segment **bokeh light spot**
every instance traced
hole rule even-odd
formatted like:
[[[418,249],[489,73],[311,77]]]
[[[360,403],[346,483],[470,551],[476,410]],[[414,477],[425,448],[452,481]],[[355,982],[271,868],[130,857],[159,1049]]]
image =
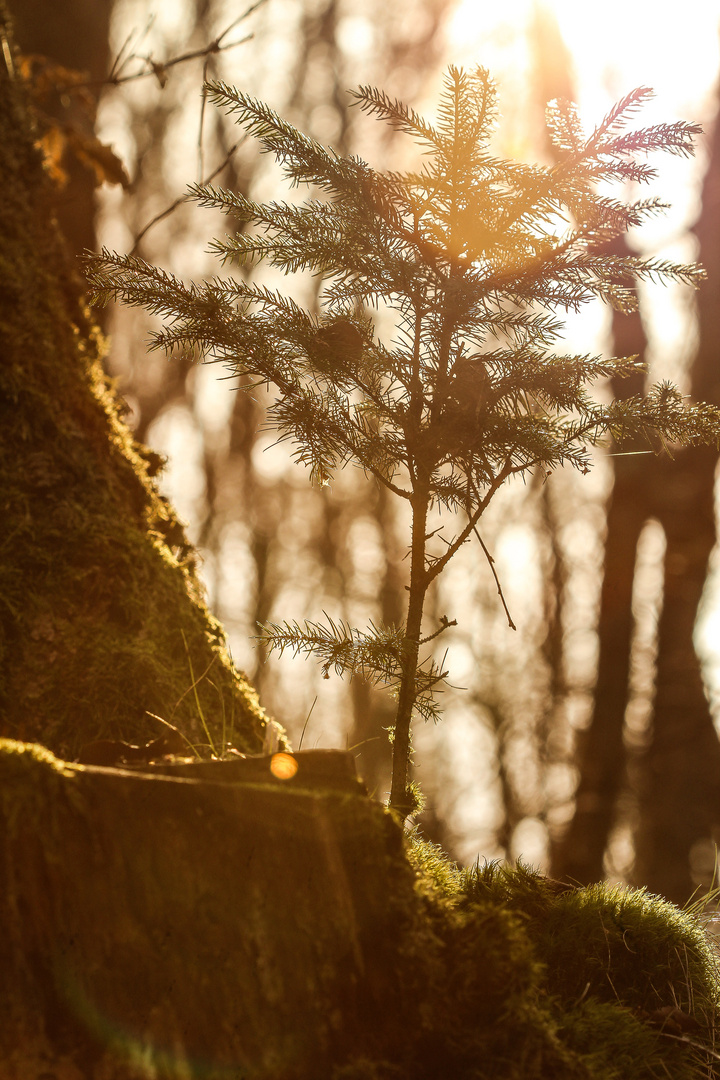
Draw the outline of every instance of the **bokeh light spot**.
[[[280,780],[285,780],[292,779],[296,774],[298,770],[298,763],[295,757],[286,753],[277,753],[273,755],[270,764],[270,770],[273,776]]]

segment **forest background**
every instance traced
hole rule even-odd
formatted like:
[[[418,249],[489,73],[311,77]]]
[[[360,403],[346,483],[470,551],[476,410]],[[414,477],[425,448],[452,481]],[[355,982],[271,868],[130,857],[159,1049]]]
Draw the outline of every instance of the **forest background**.
[[[75,93],[56,95],[61,122],[47,151],[65,177],[58,214],[72,248],[129,250],[184,277],[198,279],[218,271],[206,246],[228,224],[182,200],[187,184],[207,178],[264,201],[272,196],[279,174],[221,113],[203,105],[202,79],[218,77],[263,100],[318,140],[387,169],[407,165],[402,141],[350,108],[349,88],[370,83],[430,114],[446,63],[483,63],[496,75],[504,121],[500,154],[549,161],[543,126],[543,104],[554,97],[576,98],[590,127],[615,99],[638,84],[654,85],[658,98],[640,121],[684,119],[703,122],[706,133],[695,162],[670,159],[652,191],[673,203],[673,211],[637,238],[638,250],[705,264],[709,279],[699,294],[643,288],[639,316],[615,316],[598,305],[567,324],[571,350],[641,354],[650,366],[650,381],[671,377],[691,396],[720,405],[720,130],[716,126],[719,27],[711,4],[688,3],[675,23],[643,17],[642,2],[592,28],[572,6],[519,3],[491,16],[474,0],[370,0],[360,9],[348,0],[266,0],[250,11],[236,0],[64,0],[23,0],[13,5],[20,49],[87,73],[98,104],[94,132],[117,153],[128,177],[111,185],[113,165],[89,170],[68,152],[93,122]],[[459,626],[442,636],[454,689],[444,692],[442,724],[416,727],[418,777],[428,800],[422,830],[461,861],[519,856],[557,876],[588,882],[603,877],[647,886],[679,902],[713,878],[720,832],[720,587],[715,524],[716,454],[693,448],[668,457],[599,453],[593,473],[509,486],[492,510],[484,531],[517,631],[511,631],[481,550],[466,548],[445,576],[428,613],[456,618]],[[199,549],[210,606],[226,628],[235,661],[258,689],[263,704],[288,730],[294,745],[351,747],[371,791],[383,799],[389,787],[391,701],[363,681],[322,680],[319,667],[286,657],[266,657],[254,639],[259,621],[315,618],[323,610],[352,624],[400,622],[404,608],[402,526],[382,492],[355,470],[345,470],[329,488],[311,489],[303,472],[263,429],[263,400],[234,392],[219,370],[147,355],[148,319],[134,309],[101,313],[112,342],[107,367],[118,382],[135,436],[169,458],[160,482]],[[631,379],[606,391],[620,395],[643,390]],[[300,278],[291,284],[306,301],[315,283]]]

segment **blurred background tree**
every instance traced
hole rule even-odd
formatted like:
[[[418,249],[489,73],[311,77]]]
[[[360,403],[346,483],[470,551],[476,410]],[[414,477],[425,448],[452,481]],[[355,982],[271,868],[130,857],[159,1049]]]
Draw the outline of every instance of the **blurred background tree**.
[[[445,695],[446,724],[420,729],[416,740],[430,802],[423,830],[462,860],[522,855],[554,873],[585,881],[605,876],[648,886],[680,902],[712,876],[720,824],[720,751],[712,711],[720,654],[708,646],[713,581],[715,456],[695,449],[676,458],[600,456],[590,485],[580,491],[566,475],[511,489],[496,508],[486,537],[519,632],[509,632],[490,574],[471,551],[434,597],[435,609],[460,619],[452,641],[452,670],[469,693]],[[59,195],[59,216],[74,250],[99,244],[136,253],[189,278],[213,272],[204,249],[216,223],[181,200],[186,184],[224,166],[214,181],[247,194],[267,193],[272,167],[247,142],[234,149],[238,129],[201,99],[202,77],[222,78],[259,97],[319,140],[393,168],[400,164],[400,146],[352,110],[345,89],[368,82],[419,106],[436,97],[439,70],[449,61],[479,60],[500,74],[501,104],[514,133],[502,153],[524,157],[552,150],[537,143],[544,102],[554,97],[580,97],[588,117],[599,119],[609,101],[641,82],[659,32],[685,62],[681,117],[707,123],[706,173],[699,214],[701,170],[672,174],[673,183],[695,184],[696,235],[710,278],[695,304],[678,293],[660,314],[650,289],[641,295],[641,315],[615,319],[592,310],[567,331],[610,352],[640,352],[651,363],[653,381],[667,374],[694,396],[720,404],[717,318],[720,286],[717,141],[711,85],[717,69],[716,12],[697,0],[698,17],[633,35],[634,56],[595,25],[591,69],[577,5],[526,3],[486,21],[474,0],[369,0],[361,11],[347,0],[266,0],[250,13],[238,0],[156,0],[14,0],[18,42],[24,50],[86,72],[100,95],[96,131],[119,154],[133,185],[95,188],[93,171],[67,157],[68,182]],[[113,346],[108,365],[127,401],[135,434],[170,458],[164,485],[201,550],[209,602],[229,633],[236,660],[259,689],[262,702],[303,745],[351,745],[371,790],[383,799],[388,791],[390,754],[384,730],[393,706],[361,680],[321,682],[317,668],[266,659],[251,641],[258,621],[310,616],[321,607],[357,626],[371,619],[396,622],[403,608],[397,523],[382,494],[355,472],[344,472],[331,490],[309,491],[305,477],[262,432],[261,404],[245,394],[231,394],[216,372],[146,355],[147,320],[135,310],[120,309],[108,319]],[[655,241],[678,244],[683,258],[693,256],[691,198]],[[66,121],[75,99],[61,93],[48,106]],[[99,86],[110,70],[124,77],[149,68],[153,73],[116,85]],[[698,639],[697,612],[705,596],[705,637]],[[198,56],[171,67],[166,61],[193,52]],[[315,284],[302,280],[296,287],[309,297]]]

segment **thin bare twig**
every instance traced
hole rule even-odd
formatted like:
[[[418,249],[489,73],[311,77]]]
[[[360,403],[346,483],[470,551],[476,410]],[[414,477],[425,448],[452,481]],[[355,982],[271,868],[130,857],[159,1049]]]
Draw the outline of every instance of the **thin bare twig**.
[[[222,40],[228,33],[252,14],[267,2],[267,0],[256,0],[256,2],[251,5],[220,34],[216,40],[220,44]]]
[[[181,204],[190,200],[190,194],[185,193],[149,221],[136,236],[132,248],[129,252],[130,256],[135,254],[141,241],[151,228],[172,214]],[[201,182],[201,186],[209,184],[223,171],[241,145],[247,140],[248,136],[244,135],[241,139],[236,142],[228,151],[220,165]]]
[[[471,485],[477,501],[474,512],[468,507],[466,511],[469,519],[468,523],[448,546],[447,551],[443,555],[433,559],[426,571],[426,580],[428,584],[437,577],[454,554],[467,541],[496,491],[504,483],[505,479],[524,466],[512,467],[512,461],[513,447],[502,468],[487,486],[486,494],[481,498],[474,485]]]
[[[198,158],[198,182],[202,184],[202,178],[204,171],[204,154],[203,141],[207,100],[208,71],[210,60],[208,55],[204,61],[203,67],[202,80],[201,103],[198,130],[197,148]]]
[[[114,82],[115,80],[125,68],[128,62],[136,56],[135,50],[139,44],[149,33],[155,19],[154,13],[149,18],[144,31],[137,38],[137,44],[131,49],[131,43],[136,33],[135,29],[131,30],[124,41],[115,58],[106,81]]]
[[[447,616],[443,615],[440,619],[440,627],[432,634],[420,639],[419,645],[423,645],[433,640],[450,627],[457,626],[457,619],[449,620]]]
[[[163,62],[155,61],[151,55],[143,56],[139,55],[135,46],[129,51],[134,31],[127,37],[116,57],[106,78],[101,80],[91,80],[77,85],[87,87],[118,86],[130,81],[155,76],[162,86],[167,78],[167,71],[174,66],[200,58],[206,58],[212,55],[229,50],[245,43],[252,39],[252,34],[226,44],[223,41],[234,28],[267,2],[267,0],[257,0],[207,45],[187,52]],[[144,66],[138,71],[122,74],[133,60],[140,60]],[[152,18],[136,41],[138,45],[147,35],[152,25]]]
[[[142,60],[146,66],[142,69],[124,76],[116,76],[103,80],[85,83],[79,85],[92,86],[112,85],[117,86],[132,81],[152,76],[157,78],[161,86],[165,85],[168,69],[185,62],[226,51],[252,40],[254,35],[250,34],[227,45],[219,45],[217,38],[206,46],[186,53],[164,62],[154,61],[150,55],[145,57],[134,55],[128,57],[128,61],[134,59]]]
[[[510,628],[517,631],[517,628],[512,619],[502,591],[501,585],[494,564],[494,559],[487,548],[478,531],[477,527],[473,526],[473,530],[482,548],[491,569],[497,587],[497,591],[502,603]]]

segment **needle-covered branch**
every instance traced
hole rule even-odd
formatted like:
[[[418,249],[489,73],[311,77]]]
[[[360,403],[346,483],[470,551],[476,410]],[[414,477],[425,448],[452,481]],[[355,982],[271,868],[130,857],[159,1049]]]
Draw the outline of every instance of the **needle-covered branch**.
[[[263,642],[281,655],[286,649],[296,656],[303,653],[316,657],[320,661],[323,678],[328,678],[331,670],[338,675],[348,674],[361,677],[373,684],[383,684],[396,696],[403,676],[403,650],[406,630],[402,627],[378,627],[371,623],[366,632],[351,627],[342,620],[334,620],[326,615],[326,623],[305,621],[302,625],[296,621],[280,624],[268,623],[261,626]],[[444,682],[448,673],[431,658],[418,666],[416,674],[417,695],[414,706],[424,719],[439,720],[439,710],[435,697],[440,683]],[[427,638],[428,642],[453,623],[446,621],[437,633]]]

